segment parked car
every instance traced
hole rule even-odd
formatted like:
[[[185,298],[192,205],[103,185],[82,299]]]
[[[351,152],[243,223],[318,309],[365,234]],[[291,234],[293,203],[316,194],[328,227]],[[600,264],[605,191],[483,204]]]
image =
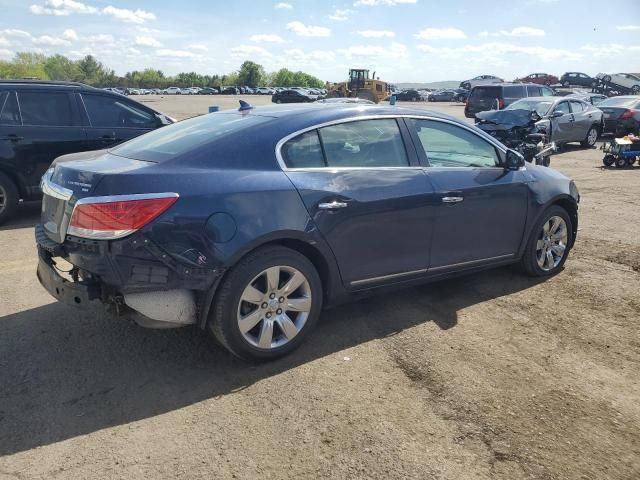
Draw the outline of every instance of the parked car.
[[[402,91],[395,94],[397,101],[411,101],[413,102],[422,100],[421,93],[414,89],[408,89],[403,91]]]
[[[466,89],[462,88],[457,88],[459,89],[454,89],[455,94],[456,92],[455,100],[456,102],[460,102],[461,103],[466,102],[467,99],[470,93],[470,91]]]
[[[493,75],[481,75],[468,80],[466,80],[461,82],[459,86],[464,89],[469,90],[474,87],[479,85],[483,85],[497,83],[503,83],[504,81],[503,79]]]
[[[605,82],[612,84],[624,93],[631,93],[634,95],[640,94],[640,77],[634,74],[626,73],[617,73],[613,74],[597,73],[596,78]]]
[[[623,136],[629,133],[640,135],[640,96],[620,96],[607,99],[598,104],[598,108],[603,111],[604,119],[604,133],[612,133],[618,136]]]
[[[265,107],[193,117],[108,150],[59,158],[44,177],[43,222],[35,227],[39,254],[38,279],[54,298],[76,307],[91,303],[118,306],[112,309],[147,326],[196,325],[211,332],[219,342],[237,356],[265,361],[284,355],[300,345],[318,322],[322,308],[390,286],[409,285],[518,262],[531,276],[546,277],[561,271],[577,234],[579,193],[574,183],[557,171],[529,164],[519,155],[473,126],[436,112],[387,106],[308,105],[295,108]],[[66,278],[54,267],[55,258],[62,257],[72,264]]]
[[[274,95],[272,94],[276,91],[268,87],[258,87],[256,93],[260,95]]]
[[[514,117],[505,112],[523,111],[525,117],[530,118],[535,114],[535,124],[538,130],[545,132],[548,136],[548,142],[554,142],[558,146],[572,142],[580,142],[583,147],[593,147],[603,127],[603,114],[600,110],[589,103],[577,98],[559,97],[531,97],[525,99],[521,99],[511,104],[501,111],[487,111],[478,113],[477,117],[480,121],[478,127],[490,134],[496,134],[512,121]]]
[[[467,100],[464,111],[467,118],[474,118],[477,112],[488,110],[500,110],[521,98],[544,96],[553,96],[554,92],[551,88],[534,84],[520,84],[504,83],[506,84],[478,86],[472,89]]]
[[[427,97],[427,101],[432,102],[444,101],[447,102],[452,102],[457,100],[458,94],[456,91],[447,89],[448,90],[438,90],[430,93]]]
[[[182,89],[178,87],[168,87],[164,92],[165,94],[170,95],[177,95],[182,93]]]
[[[0,81],[0,225],[11,217],[20,201],[38,200],[41,196],[39,185],[40,179],[51,163],[58,156],[79,151],[104,149],[173,122],[170,118],[148,107],[121,95],[75,83],[39,81]]]
[[[226,95],[236,95],[240,94],[240,90],[236,87],[228,86],[230,87],[221,87],[221,89],[220,93]]]
[[[127,95],[140,95],[142,94],[140,90],[136,88],[128,88],[126,91]]]
[[[218,94],[218,90],[214,88],[210,87],[204,87],[206,88],[202,88],[199,92],[200,95],[213,95]]]
[[[608,97],[604,95],[596,93],[584,92],[575,92],[567,95],[567,97],[571,97],[583,99],[585,101],[594,105],[599,105],[603,101],[607,99]]]
[[[272,95],[272,103],[300,103],[313,102],[318,99],[316,95],[312,95],[303,90],[289,89]]]
[[[566,72],[561,76],[559,80],[563,87],[576,86],[593,87],[596,81],[593,77],[581,72]]]
[[[526,83],[530,83],[549,86],[559,83],[559,80],[556,76],[545,73],[534,73],[524,77],[516,80],[513,82]]]

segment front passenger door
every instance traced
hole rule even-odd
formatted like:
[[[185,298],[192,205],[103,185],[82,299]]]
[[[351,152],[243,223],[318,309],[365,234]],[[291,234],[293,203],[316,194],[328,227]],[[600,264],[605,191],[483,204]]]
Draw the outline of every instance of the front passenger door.
[[[505,170],[501,165],[501,157],[495,146],[483,137],[469,129],[445,121],[415,118],[410,123],[419,152],[425,165],[425,171],[435,190],[438,211],[436,217],[431,245],[430,271],[447,271],[467,268],[482,264],[502,261],[514,258],[518,251],[522,241],[527,214],[528,195],[527,174],[524,170],[515,171]]]
[[[109,148],[130,139],[153,130],[159,126],[159,119],[151,112],[129,101],[125,98],[95,93],[82,93],[81,98],[90,124],[86,127],[88,148],[94,150]]]

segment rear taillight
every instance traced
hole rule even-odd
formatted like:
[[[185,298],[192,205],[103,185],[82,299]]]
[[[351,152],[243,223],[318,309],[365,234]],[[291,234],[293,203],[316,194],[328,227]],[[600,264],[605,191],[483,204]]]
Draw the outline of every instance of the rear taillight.
[[[499,110],[500,110],[504,109],[505,105],[505,102],[503,98],[500,98],[498,102]]]
[[[115,239],[124,237],[136,231],[163,213],[177,201],[179,195],[175,193],[159,193],[153,194],[125,195],[105,197],[93,197],[81,199],[76,203],[72,214],[67,233],[75,236],[94,239]]]
[[[631,110],[628,109],[624,111],[620,117],[620,119],[632,119],[634,116],[634,112]]]

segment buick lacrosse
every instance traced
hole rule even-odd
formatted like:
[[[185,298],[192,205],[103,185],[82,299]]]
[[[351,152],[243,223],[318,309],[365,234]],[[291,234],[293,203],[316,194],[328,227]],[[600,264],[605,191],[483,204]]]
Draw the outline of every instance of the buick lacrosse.
[[[35,231],[39,254],[38,279],[56,299],[80,307],[107,308],[144,326],[160,328],[194,324],[212,333],[219,342],[239,357],[264,361],[296,349],[316,324],[323,308],[383,287],[408,285],[517,262],[531,276],[549,276],[561,270],[576,239],[579,195],[573,182],[553,169],[527,164],[520,155],[473,126],[444,115],[425,110],[384,106],[317,104],[255,108],[245,104],[240,109],[201,116],[156,130],[111,149],[60,156],[43,178],[42,222]]]

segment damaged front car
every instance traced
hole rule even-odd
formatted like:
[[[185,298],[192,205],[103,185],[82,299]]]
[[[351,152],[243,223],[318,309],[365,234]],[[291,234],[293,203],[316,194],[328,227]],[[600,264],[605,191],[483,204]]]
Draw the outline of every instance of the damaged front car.
[[[522,154],[526,161],[539,165],[550,166],[550,157],[556,150],[556,144],[550,141],[550,121],[539,114],[536,109],[526,109],[521,104],[520,108],[508,108],[504,110],[493,110],[481,112],[475,115],[479,121],[476,126],[497,139],[506,146],[515,150]],[[518,101],[512,105],[518,105]],[[548,102],[550,107],[552,102]]]

